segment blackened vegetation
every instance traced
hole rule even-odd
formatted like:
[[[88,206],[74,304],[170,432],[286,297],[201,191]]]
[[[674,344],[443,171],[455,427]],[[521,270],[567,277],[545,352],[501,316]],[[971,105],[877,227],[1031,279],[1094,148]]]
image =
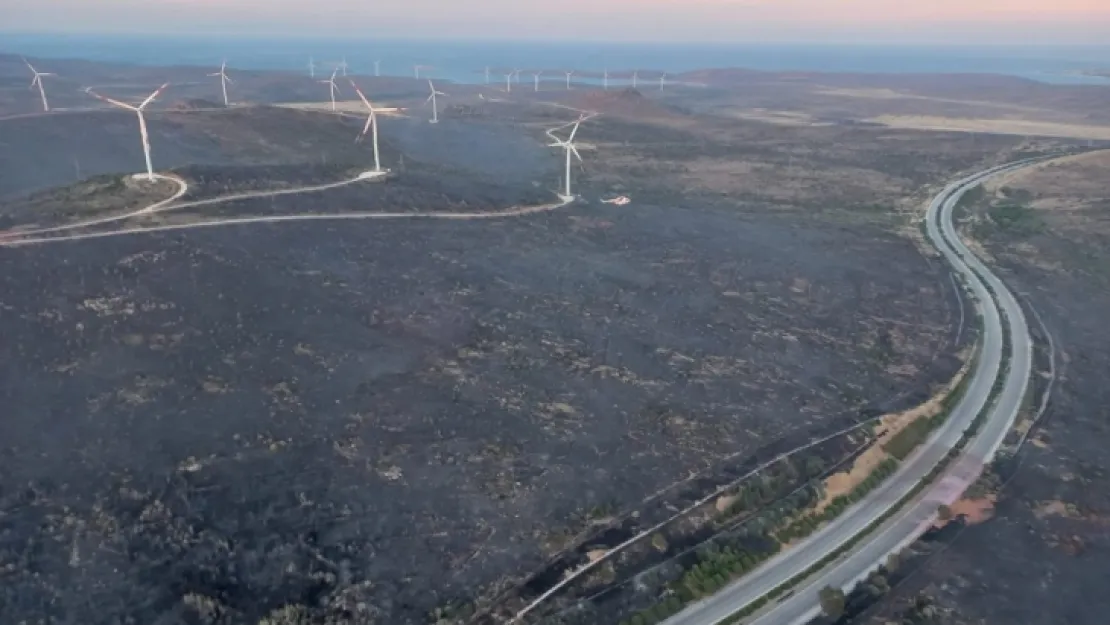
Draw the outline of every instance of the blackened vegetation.
[[[677,123],[661,123],[632,119],[604,117],[589,121],[579,137],[599,146],[588,160],[586,170],[594,180],[608,182],[618,191],[629,177],[638,180],[636,191],[680,205],[690,201],[756,211],[773,209],[792,212],[800,219],[865,221],[889,225],[901,219],[895,207],[922,191],[922,186],[946,180],[954,173],[997,162],[1000,152],[1010,148],[1017,142],[1008,136],[978,137],[964,133],[925,133],[895,129],[833,126],[791,127],[702,117]]]
[[[193,165],[178,168],[173,171],[189,182],[189,190],[181,201],[208,199],[241,192],[280,190],[333,183],[351,178],[372,168],[363,162],[333,161],[325,163],[321,162],[274,165],[251,165],[229,166]]]
[[[183,208],[161,216],[170,221],[202,218],[294,214],[337,214],[357,212],[402,212],[425,213],[448,212],[494,212],[520,207],[548,204],[559,200],[552,192],[537,186],[508,183],[483,178],[447,167],[425,165],[402,174],[393,175],[383,180],[359,181],[350,184],[315,192],[268,197],[258,197]],[[256,172],[264,180],[268,180],[271,172]],[[326,184],[322,180],[307,184]],[[242,186],[256,186],[246,181]]]
[[[323,467],[306,475],[302,455],[327,453],[323,443],[301,447],[281,459],[260,455],[199,470],[187,470],[168,475],[120,474],[94,490],[74,493],[69,486],[41,482],[6,494],[0,501],[0,571],[6,579],[0,590],[0,610],[7,618],[30,617],[65,620],[67,614],[79,614],[82,623],[109,623],[128,616],[141,622],[204,623],[255,623],[287,605],[313,605],[313,623],[371,622],[369,610],[358,606],[360,588],[351,577],[362,577],[374,554],[367,544],[337,540],[337,536],[360,526],[359,508],[343,501],[342,492],[356,486]]]
[[[891,397],[907,388],[886,371],[889,361],[915,365],[918,384],[952,375],[933,356],[947,345],[949,314],[913,251],[877,231],[808,230],[774,219],[741,219],[728,212],[692,208],[676,211],[640,202],[634,211],[602,206],[492,222],[357,222],[229,228],[0,250],[0,323],[11,340],[0,361],[2,518],[3,613],[13,621],[40,619],[155,623],[251,623],[274,611],[317,624],[362,610],[385,623],[424,623],[432,609],[524,581],[586,534],[588,522],[642,508],[647,519],[664,513],[641,503],[666,487],[796,432],[820,430],[830,414],[858,414],[864,398]],[[887,364],[849,346],[878,343],[883,332],[895,337]],[[830,263],[848,241],[874,262]]]

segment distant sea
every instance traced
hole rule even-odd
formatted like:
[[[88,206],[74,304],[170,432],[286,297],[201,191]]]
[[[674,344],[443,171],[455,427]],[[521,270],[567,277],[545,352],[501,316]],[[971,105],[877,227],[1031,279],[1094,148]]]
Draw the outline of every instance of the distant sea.
[[[230,67],[244,69],[306,71],[310,55],[322,71],[329,71],[345,56],[352,73],[372,74],[374,60],[380,60],[383,75],[412,75],[414,64],[434,67],[423,74],[458,82],[482,82],[484,66],[545,70],[568,69],[599,72],[607,67],[611,72],[640,70],[646,80],[656,71],[674,73],[696,69],[734,67],[771,71],[854,72],[865,73],[989,73],[1015,76],[1051,83],[1078,84],[1110,84],[1106,79],[1082,75],[1083,70],[1110,69],[1110,46],[931,46],[764,44],[682,44],[429,41],[365,39],[167,37],[0,34],[0,51],[42,58],[72,58],[151,65],[218,65],[225,56]]]

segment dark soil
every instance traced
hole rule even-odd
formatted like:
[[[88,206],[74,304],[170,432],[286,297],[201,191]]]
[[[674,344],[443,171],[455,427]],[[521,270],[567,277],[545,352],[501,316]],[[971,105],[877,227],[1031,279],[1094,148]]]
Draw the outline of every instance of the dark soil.
[[[925,367],[945,338],[943,298],[920,277],[930,272],[912,250],[878,231],[804,228],[691,207],[682,211],[642,204],[634,211],[605,207],[495,222],[294,224],[222,229],[2,250],[0,322],[13,339],[0,362],[7,415],[2,423],[0,557],[6,577],[0,605],[10,619],[81,619],[85,622],[186,622],[199,601],[227,623],[253,621],[288,604],[303,605],[316,621],[339,617],[359,602],[389,623],[419,623],[437,604],[469,598],[487,584],[537,569],[550,555],[549,538],[599,504],[627,510],[656,490],[735,453],[906,388],[885,370],[900,363]]]
[[[692,120],[676,112],[663,126],[600,117],[582,128],[584,165],[572,174],[585,200],[558,212],[484,221],[350,221],[238,226],[0,249],[0,385],[0,621],[102,623],[299,623],[424,623],[431,609],[517,587],[527,596],[558,567],[581,556],[593,512],[649,520],[735,474],[751,456],[919,397],[956,367],[948,355],[955,323],[948,276],[890,231],[896,200],[989,157],[1003,142],[984,141],[969,155],[958,138],[858,129],[767,129],[761,124]],[[486,210],[547,200],[562,164],[541,130],[574,115],[563,108],[490,103],[478,121],[446,115],[442,123],[382,116],[383,162],[397,177],[322,192],[199,207],[165,220],[296,212]],[[368,143],[354,144],[362,119],[262,107],[151,113],[155,167],[196,177],[195,197],[339,179],[372,163]],[[133,114],[109,112],[0,120],[0,197],[70,184],[77,177],[134,172],[143,161]],[[317,83],[270,76],[256,92],[313,100]],[[200,85],[174,92],[175,101],[213,97]],[[595,202],[614,190],[634,198],[625,208]],[[805,193],[783,194],[776,182],[801,178]],[[644,500],[677,483],[671,498]],[[391,98],[384,83],[371,97]]]

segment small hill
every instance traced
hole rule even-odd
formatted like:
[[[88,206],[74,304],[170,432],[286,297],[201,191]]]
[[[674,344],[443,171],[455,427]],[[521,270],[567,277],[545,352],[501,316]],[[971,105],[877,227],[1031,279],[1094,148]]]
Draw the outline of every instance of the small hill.
[[[199,110],[217,108],[224,108],[224,105],[220,102],[203,98],[188,98],[175,101],[169,104],[166,108],[170,110],[184,111],[191,110]]]
[[[673,117],[679,114],[676,111],[645,96],[637,89],[629,87],[620,90],[600,91],[591,91],[573,99],[572,104],[579,108],[601,112],[611,115],[646,118]]]

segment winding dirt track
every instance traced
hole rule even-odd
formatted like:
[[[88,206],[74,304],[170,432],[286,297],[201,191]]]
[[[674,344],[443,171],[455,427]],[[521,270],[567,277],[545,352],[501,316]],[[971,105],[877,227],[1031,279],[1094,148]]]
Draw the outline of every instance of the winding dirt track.
[[[188,190],[188,185],[185,180],[176,176],[155,173],[154,178],[174,183],[179,187],[171,197],[160,201],[132,212],[70,223],[57,226],[24,230],[17,230],[3,233],[5,237],[24,237],[77,229],[105,224],[120,221],[139,216],[164,210],[185,194]]]
[[[179,184],[179,190],[171,197],[129,213],[43,229],[8,233],[10,239],[0,241],[0,246],[10,247],[36,245],[150,233],[236,225],[314,221],[382,219],[474,220],[512,217],[552,211],[567,206],[571,200],[538,205],[513,207],[497,211],[458,213],[380,212],[354,212],[335,214],[297,214],[215,219],[188,223],[145,227],[139,226],[110,231],[77,233],[67,235],[40,237],[34,235],[84,228],[183,208],[217,204],[242,199],[272,197],[326,190],[382,177],[385,173],[367,172],[353,178],[332,183],[272,191],[261,191],[242,193],[190,202],[174,203],[189,189],[184,179],[158,174],[163,179]]]

